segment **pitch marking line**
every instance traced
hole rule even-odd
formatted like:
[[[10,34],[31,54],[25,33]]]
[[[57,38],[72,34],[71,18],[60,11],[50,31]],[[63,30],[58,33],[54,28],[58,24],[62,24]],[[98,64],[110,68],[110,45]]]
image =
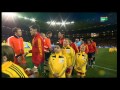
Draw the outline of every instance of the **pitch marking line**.
[[[96,67],[102,68],[108,70],[114,71],[117,72],[117,70],[108,68],[106,67],[101,66],[97,65],[93,65]]]

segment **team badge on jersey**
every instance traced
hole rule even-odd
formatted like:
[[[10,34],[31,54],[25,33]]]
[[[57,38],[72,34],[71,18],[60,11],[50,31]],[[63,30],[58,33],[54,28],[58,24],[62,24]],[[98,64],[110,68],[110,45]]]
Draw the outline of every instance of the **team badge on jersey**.
[[[70,53],[70,49],[66,49],[66,52],[69,53]]]
[[[65,61],[63,59],[59,59],[59,62],[62,63]]]

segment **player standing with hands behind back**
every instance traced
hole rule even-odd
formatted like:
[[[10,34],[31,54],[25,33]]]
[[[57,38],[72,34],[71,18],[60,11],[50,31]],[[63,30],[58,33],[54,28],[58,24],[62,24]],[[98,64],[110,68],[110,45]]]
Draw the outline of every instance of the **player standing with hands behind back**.
[[[78,78],[79,77],[84,78],[86,74],[86,67],[88,59],[88,57],[86,53],[85,52],[85,46],[83,44],[80,48],[80,52],[76,54],[75,65],[74,69],[76,70]]]
[[[50,72],[49,75],[50,78],[65,78],[66,77],[65,72],[67,67],[66,58],[63,54],[61,50],[61,47],[58,45],[57,44],[54,48],[54,52],[56,53],[51,54],[48,62]]]

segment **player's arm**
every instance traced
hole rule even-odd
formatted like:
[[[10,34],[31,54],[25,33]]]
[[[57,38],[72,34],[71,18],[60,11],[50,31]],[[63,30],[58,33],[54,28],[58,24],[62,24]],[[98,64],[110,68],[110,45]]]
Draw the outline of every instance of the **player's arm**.
[[[50,50],[51,46],[51,42],[49,38],[47,41],[49,42],[47,43]]]
[[[93,46],[95,50],[96,53],[97,51],[96,42],[95,44],[94,42]]]
[[[88,45],[86,45],[86,53],[88,53],[89,52]]]
[[[11,46],[13,49],[14,47],[13,43],[12,38],[9,37],[7,40],[7,45]]]
[[[64,65],[62,70],[61,71],[58,76],[60,77],[62,75],[64,75],[62,74],[66,71],[67,65],[66,57],[64,55]]]
[[[53,74],[54,74],[54,72],[52,68],[51,58],[52,60],[51,55],[48,61],[48,64],[50,72]]]
[[[75,43],[74,46],[77,54],[79,51],[79,50],[77,46],[76,45]]]
[[[22,46],[21,44],[23,51],[23,55],[24,53],[24,41],[22,37],[22,44],[21,42]]]
[[[45,48],[43,47],[42,46],[41,40],[42,39],[38,38],[38,49],[41,57],[42,56],[43,56],[42,48]]]

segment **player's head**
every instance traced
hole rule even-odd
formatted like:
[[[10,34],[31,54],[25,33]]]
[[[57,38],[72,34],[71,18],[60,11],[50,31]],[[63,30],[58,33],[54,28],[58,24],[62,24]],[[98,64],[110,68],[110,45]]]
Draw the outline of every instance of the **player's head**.
[[[62,32],[58,32],[58,38],[63,38],[64,37],[64,33]]]
[[[68,46],[70,43],[68,38],[65,38],[63,42],[63,46]]]
[[[80,41],[84,40],[82,39],[84,38],[80,38]]]
[[[85,46],[83,45],[81,45],[80,50],[82,52],[86,51],[85,50]]]
[[[93,42],[93,40],[94,39],[90,38],[90,42]]]
[[[73,41],[69,39],[69,43],[71,44],[72,42]]]
[[[28,28],[30,28],[30,32],[32,36],[36,34],[40,29],[38,25],[33,25]]]
[[[84,42],[85,45],[87,42],[87,40],[86,39],[83,40]]]
[[[79,39],[77,38],[76,37],[75,42],[79,42]]]
[[[90,39],[87,39],[87,43],[90,44],[91,43]]]
[[[7,61],[13,61],[14,59],[15,54],[13,49],[12,48],[12,47],[5,45],[3,45],[2,48],[2,63],[3,63]]]
[[[51,38],[52,37],[52,33],[53,32],[49,31],[46,33],[47,37]]]
[[[15,35],[20,36],[18,37],[22,36],[22,30],[20,28],[16,27],[15,27],[11,30],[13,31]]]
[[[41,33],[41,35],[44,39],[46,37],[45,33]]]
[[[56,44],[58,45],[55,45],[54,50],[55,53],[59,53],[61,50],[61,49],[60,45]]]

